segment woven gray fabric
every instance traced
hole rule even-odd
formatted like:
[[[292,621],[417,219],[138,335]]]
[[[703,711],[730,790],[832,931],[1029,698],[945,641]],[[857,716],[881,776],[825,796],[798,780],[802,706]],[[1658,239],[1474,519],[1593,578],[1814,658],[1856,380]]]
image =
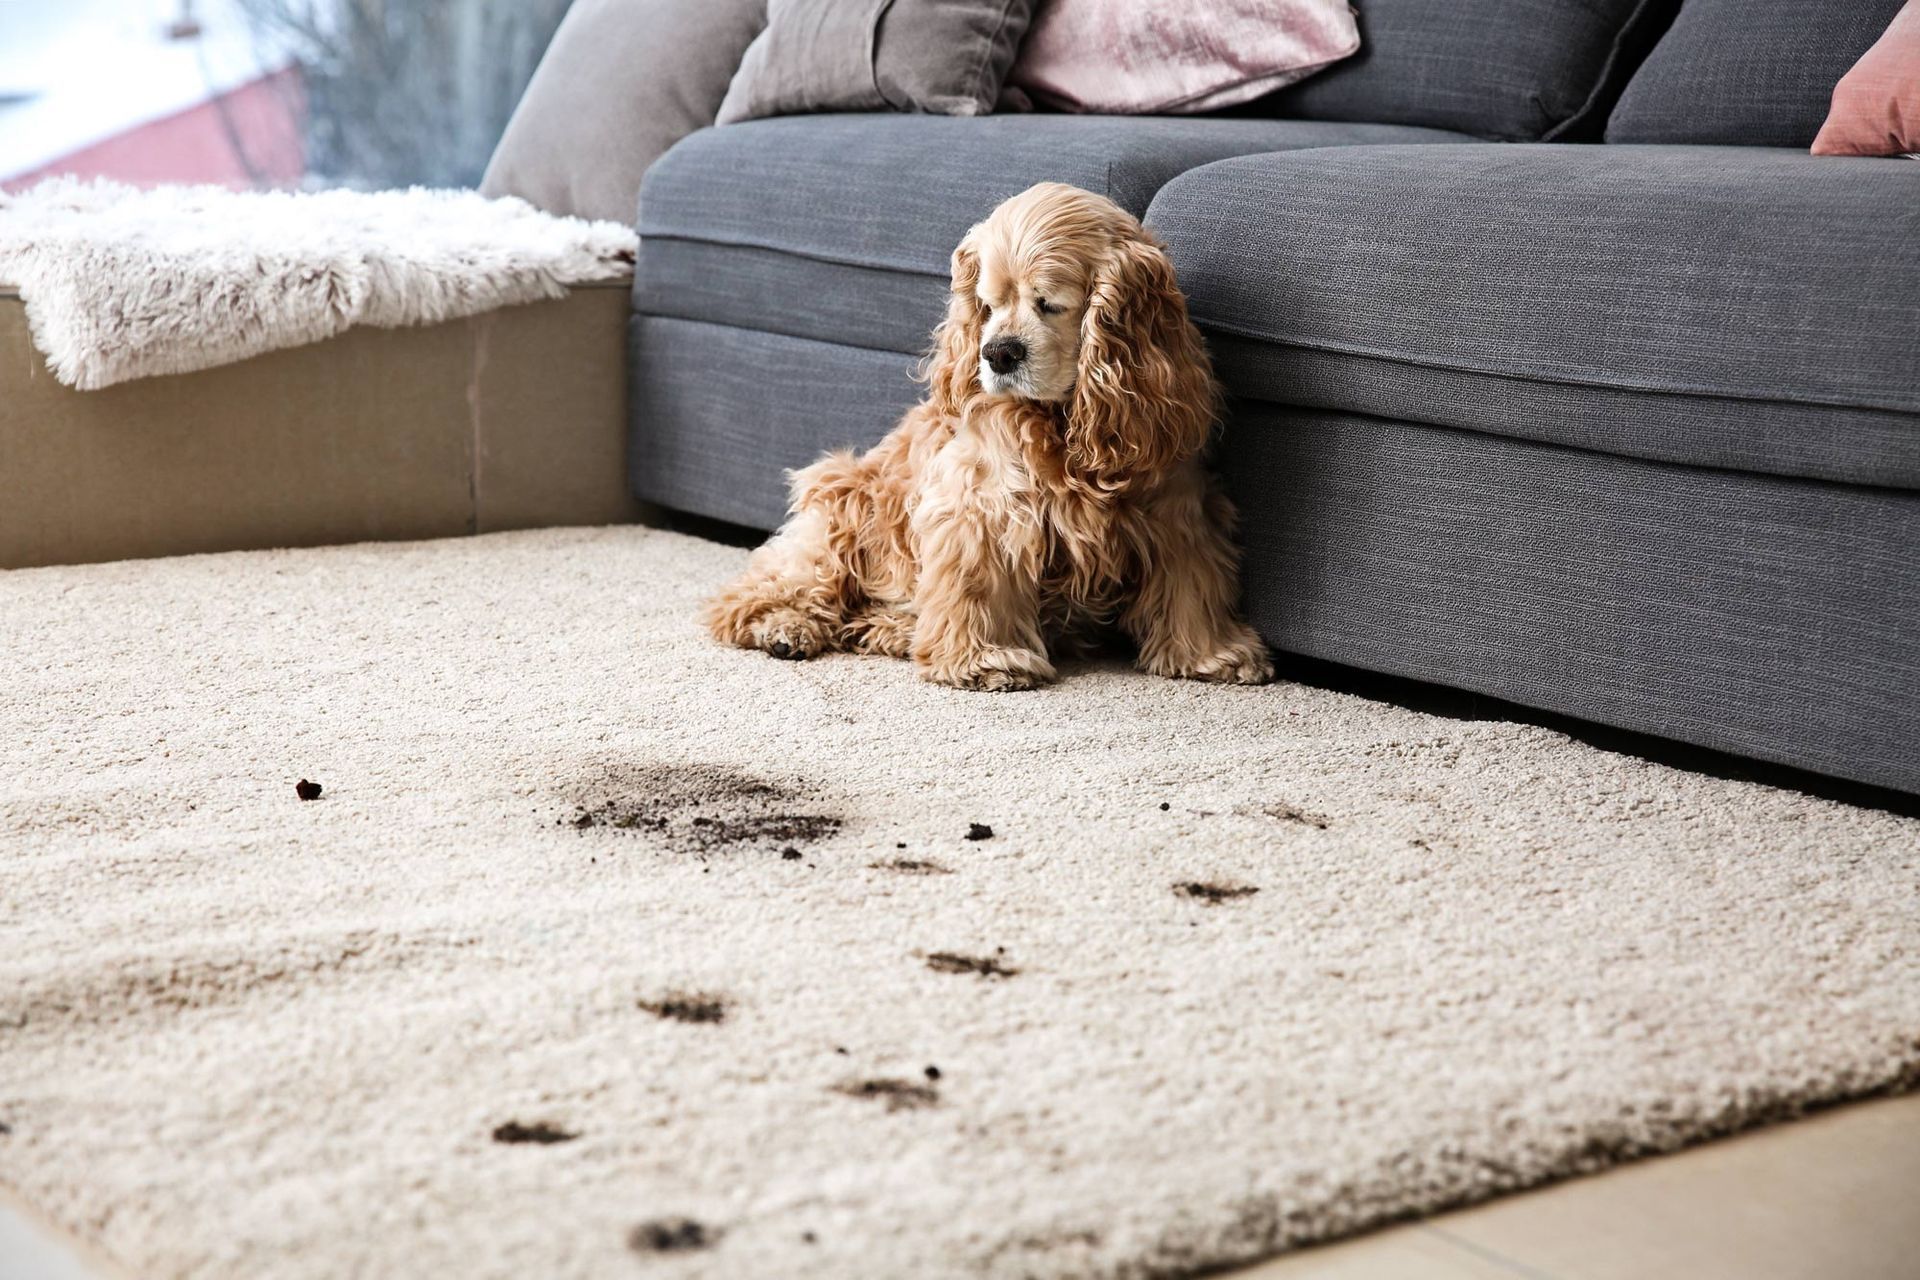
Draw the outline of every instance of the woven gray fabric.
[[[1278,347],[1270,370],[1242,357],[1228,362],[1229,390],[1452,425],[1467,425],[1635,456],[1920,488],[1920,292],[1906,283],[1920,278],[1920,167],[1745,148],[1545,147],[1355,148],[1227,160],[1170,181],[1148,217],[1168,243],[1200,324]],[[1296,370],[1284,368],[1289,351],[1320,353]],[[1369,362],[1392,362],[1394,371],[1354,372]],[[1364,399],[1342,398],[1359,383]]]
[[[1598,447],[1623,456],[1850,483],[1920,488],[1920,418],[1894,411],[1697,396],[1557,383],[1441,368],[1364,355],[1278,344],[1215,331],[1208,336],[1217,373],[1236,395],[1276,404],[1347,411],[1580,447]]]
[[[826,261],[781,251],[676,239],[644,240],[635,279],[635,305],[640,313],[710,322],[893,352],[919,352],[928,347],[931,332],[945,311],[949,282],[946,271],[909,272]]]
[[[1497,140],[1596,137],[1623,79],[1677,7],[1676,0],[1365,0],[1359,4],[1362,50],[1355,58],[1256,104],[1254,110],[1298,118],[1377,121],[1449,128]]]
[[[1643,462],[1503,438],[1337,414],[1243,407],[1226,434],[1223,469],[1241,510],[1249,617],[1277,648],[1500,696],[1520,703],[1872,783],[1920,791],[1920,651],[1913,628],[1913,601],[1920,598],[1920,495]]]
[[[1481,691],[1550,710],[1882,785],[1920,790],[1920,651],[1912,642],[1911,601],[1920,597],[1920,496],[1905,492],[1674,466],[1469,432],[1339,414],[1238,404],[1219,459],[1241,510],[1250,615],[1274,644],[1289,651]],[[640,496],[677,509],[769,529],[785,514],[784,472],[833,447],[865,447],[917,396],[909,357],[672,319],[635,319],[633,483]]]
[[[767,120],[701,132],[672,150],[648,174],[640,203],[641,257],[635,276],[635,310],[903,352],[923,350],[943,304],[951,251],[969,227],[1001,200],[1041,180],[1066,181],[1109,196],[1140,215],[1162,183],[1183,169],[1228,156],[1305,147],[1384,142],[1454,142],[1460,134],[1392,126],[1295,121],[1044,116],[1005,116],[974,119],[897,115],[859,115]]]
[[[1311,147],[1383,142],[1460,142],[1457,133],[1379,125],[1244,119],[1013,115],[978,118],[877,114],[774,119],[698,132],[671,149],[649,172],[641,190],[639,226],[643,238],[666,237],[761,247],[851,264],[946,275],[951,250],[968,228],[1000,201],[1043,179],[1065,182],[1105,195],[1139,215],[1165,181],[1187,169],[1227,157]]]
[[[1622,93],[1605,129],[1608,143],[1706,143],[1807,148],[1827,115],[1834,86],[1885,30],[1906,0],[1687,0],[1676,19]]]
[[[970,116],[991,112],[1032,15],[1032,0],[770,0],[766,30],[748,47],[716,116],[722,125],[767,116],[825,111],[903,110]]]
[[[869,446],[887,432],[923,391],[912,379],[914,357],[669,318],[635,316],[630,324],[632,445],[629,456],[634,490],[641,498],[680,510],[760,528],[777,526],[787,510],[784,471],[809,464],[827,449]]]

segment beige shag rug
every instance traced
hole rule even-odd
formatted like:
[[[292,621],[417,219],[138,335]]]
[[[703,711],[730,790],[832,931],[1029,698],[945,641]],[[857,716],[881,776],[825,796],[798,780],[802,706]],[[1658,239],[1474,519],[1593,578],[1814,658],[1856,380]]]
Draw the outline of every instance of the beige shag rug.
[[[323,339],[358,325],[396,327],[436,323],[504,306],[564,296],[569,286],[630,275],[638,238],[630,226],[551,216],[518,199],[489,199],[471,191],[238,192],[207,186],[140,189],[108,181],[54,178],[14,195],[0,191],[0,283],[18,286],[36,346],[62,383],[92,390],[140,377],[189,372]]]
[[[21,571],[0,578],[0,1180],[146,1277],[693,1277],[1163,1276],[1256,1259],[1303,1242],[1581,1172],[1844,1098],[1911,1085],[1920,1066],[1920,822],[1615,756],[1534,726],[1459,722],[1286,682],[1259,691],[1160,681],[1096,663],[1035,694],[973,695],[918,683],[904,664],[843,656],[796,666],[710,645],[691,615],[743,552],[631,528]]]

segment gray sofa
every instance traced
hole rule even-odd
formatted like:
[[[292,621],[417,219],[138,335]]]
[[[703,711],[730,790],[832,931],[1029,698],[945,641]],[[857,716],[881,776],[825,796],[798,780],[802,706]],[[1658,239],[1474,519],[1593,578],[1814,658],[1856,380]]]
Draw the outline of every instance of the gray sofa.
[[[632,342],[633,488],[644,500],[762,529],[783,515],[783,472],[829,447],[870,444],[918,397],[911,369],[943,307],[950,248],[997,201],[1045,178],[1099,190],[1145,218],[1169,246],[1232,402],[1216,456],[1243,514],[1248,611],[1276,649],[1447,684],[1586,719],[1914,792],[1920,781],[1920,161],[1815,158],[1805,153],[1833,83],[1886,25],[1900,0],[1851,0],[1840,16],[1813,0],[1624,0],[1374,0],[1361,6],[1367,56],[1230,118],[823,116],[771,120],[698,132],[653,165],[641,190]]]

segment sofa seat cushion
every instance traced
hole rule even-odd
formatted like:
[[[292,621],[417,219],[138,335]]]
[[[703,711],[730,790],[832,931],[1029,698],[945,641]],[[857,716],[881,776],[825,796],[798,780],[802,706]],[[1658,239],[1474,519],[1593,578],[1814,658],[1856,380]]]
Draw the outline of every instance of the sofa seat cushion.
[[[1165,181],[1186,169],[1230,156],[1303,148],[1373,143],[1458,142],[1463,135],[1411,127],[1284,120],[1023,115],[970,118],[885,114],[778,118],[706,130],[683,140],[650,169],[642,186],[639,215],[642,248],[635,281],[636,311],[897,352],[920,352],[944,306],[951,251],[968,229],[1002,200],[1044,179],[1067,182],[1108,196],[1139,216]]]
[[[1198,168],[1170,182],[1155,200],[1148,221],[1170,244],[1197,321],[1211,333],[1227,390],[1242,397],[1494,432],[1640,458],[1920,489],[1920,164],[1824,158],[1755,148],[1484,146],[1376,147],[1236,159]]]

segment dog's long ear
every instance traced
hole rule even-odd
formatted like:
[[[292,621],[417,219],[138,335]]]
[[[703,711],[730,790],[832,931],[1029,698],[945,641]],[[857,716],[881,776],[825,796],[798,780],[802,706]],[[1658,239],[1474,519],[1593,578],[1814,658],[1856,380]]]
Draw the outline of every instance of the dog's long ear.
[[[1204,345],[1190,319],[1169,258],[1150,237],[1120,241],[1096,269],[1083,322],[1077,379],[1067,419],[1067,458],[1070,469],[1102,488],[1119,489],[1135,476],[1165,470],[1203,447],[1219,411],[1219,396]]]
[[[951,258],[951,289],[946,316],[934,332],[932,349],[923,366],[921,376],[928,385],[931,399],[943,412],[957,416],[968,399],[977,392],[981,334],[986,316],[976,294],[979,275],[979,256],[975,245],[977,226],[960,243]]]

